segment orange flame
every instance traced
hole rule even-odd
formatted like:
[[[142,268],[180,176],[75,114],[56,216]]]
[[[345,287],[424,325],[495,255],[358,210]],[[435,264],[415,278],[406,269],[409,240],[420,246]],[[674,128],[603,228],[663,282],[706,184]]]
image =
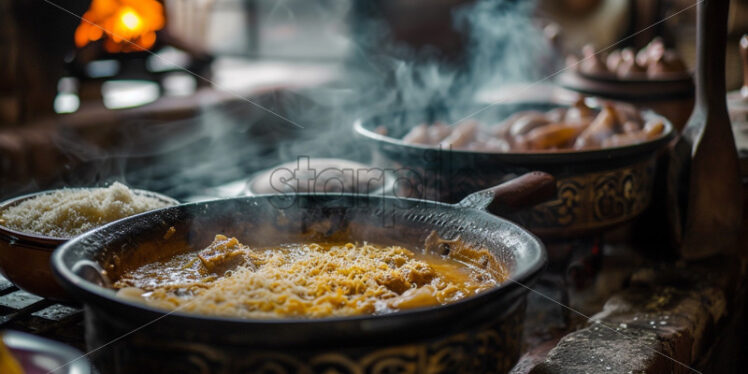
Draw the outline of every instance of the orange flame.
[[[150,49],[156,41],[156,32],[164,27],[165,19],[162,4],[155,0],[93,0],[88,11],[83,15],[83,19],[75,32],[75,44],[79,48],[105,37],[104,45],[107,51],[113,53],[138,51]]]

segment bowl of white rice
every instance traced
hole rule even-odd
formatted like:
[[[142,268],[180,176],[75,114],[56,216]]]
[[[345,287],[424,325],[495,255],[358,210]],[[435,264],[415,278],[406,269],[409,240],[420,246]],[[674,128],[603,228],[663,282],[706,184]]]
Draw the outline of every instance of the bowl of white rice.
[[[59,300],[66,299],[65,293],[53,278],[49,264],[49,257],[56,248],[68,240],[85,232],[126,217],[179,204],[176,200],[160,194],[143,190],[132,189],[121,183],[116,182],[107,187],[95,188],[66,188],[39,192],[14,198],[0,203],[0,272],[20,288],[38,295]]]

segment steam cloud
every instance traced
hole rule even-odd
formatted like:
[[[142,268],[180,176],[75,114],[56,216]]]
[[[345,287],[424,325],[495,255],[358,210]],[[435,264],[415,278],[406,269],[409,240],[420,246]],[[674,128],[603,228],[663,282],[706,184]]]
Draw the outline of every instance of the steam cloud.
[[[286,115],[296,122],[303,124],[306,130],[297,131],[297,137],[281,145],[283,161],[291,161],[300,156],[321,157],[339,157],[367,163],[369,150],[361,148],[354,138],[350,127],[357,118],[365,118],[402,111],[421,112],[415,117],[397,116],[402,123],[394,124],[406,127],[417,125],[423,111],[437,110],[447,119],[460,119],[482,105],[476,102],[476,92],[499,88],[507,84],[531,81],[541,78],[548,68],[544,63],[553,60],[553,50],[538,24],[532,19],[536,1],[496,0],[479,0],[454,7],[451,14],[452,24],[443,27],[451,27],[465,36],[464,46],[457,57],[446,56],[432,46],[415,47],[397,41],[389,29],[380,5],[360,5],[363,9],[356,10],[356,1],[349,17],[354,19],[348,59],[345,65],[346,73],[341,81],[330,87],[297,92],[307,102],[303,105],[295,105]],[[427,2],[417,2],[426,7],[434,5]]]
[[[349,55],[344,64],[345,75],[338,82],[322,87],[272,95],[258,103],[302,125],[304,129],[299,129],[244,102],[239,101],[215,108],[207,106],[192,118],[175,121],[144,121],[122,124],[115,135],[118,145],[113,148],[98,147],[89,139],[71,132],[60,132],[56,138],[56,145],[65,157],[82,161],[83,166],[58,179],[56,185],[99,185],[116,180],[183,198],[197,189],[247,177],[255,171],[304,156],[345,158],[354,161],[369,162],[370,151],[353,136],[352,125],[356,119],[407,109],[439,108],[451,118],[461,118],[467,107],[475,107],[475,94],[481,90],[499,87],[505,84],[536,79],[543,73],[539,61],[549,60],[551,48],[532,18],[535,1],[497,0],[477,0],[455,8],[452,13],[452,27],[465,35],[464,47],[457,59],[445,57],[430,47],[416,48],[394,41],[382,18],[356,17],[356,5],[365,1],[353,0],[346,16],[356,27],[352,35],[332,35],[338,39],[348,37]],[[341,10],[339,2],[318,2],[319,12],[327,8]],[[298,18],[287,6],[287,16],[294,21]],[[416,125],[403,118],[403,126]],[[4,189],[5,196],[13,192]]]

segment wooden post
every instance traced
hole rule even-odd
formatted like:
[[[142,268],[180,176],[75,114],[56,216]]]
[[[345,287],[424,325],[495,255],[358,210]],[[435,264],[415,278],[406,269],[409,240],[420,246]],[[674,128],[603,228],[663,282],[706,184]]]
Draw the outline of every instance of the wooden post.
[[[0,107],[0,125],[21,124],[54,113],[53,103],[57,92],[57,84],[64,71],[64,56],[73,50],[73,33],[80,19],[41,0],[11,0],[0,3],[0,32],[7,34],[2,37],[4,49],[1,56],[4,61],[0,63],[0,103],[6,103],[7,108]],[[54,3],[80,16],[88,6],[88,1],[58,0]]]

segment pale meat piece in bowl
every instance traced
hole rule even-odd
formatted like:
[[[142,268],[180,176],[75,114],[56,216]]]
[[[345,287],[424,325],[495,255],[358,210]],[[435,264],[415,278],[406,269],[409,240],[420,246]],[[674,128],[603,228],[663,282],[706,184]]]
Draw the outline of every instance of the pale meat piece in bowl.
[[[517,112],[500,123],[493,125],[472,120],[465,120],[453,126],[448,126],[442,123],[432,125],[422,124],[411,129],[402,139],[406,144],[437,147],[441,149],[497,153],[525,153],[551,151],[579,151],[633,145],[657,138],[665,133],[665,126],[663,120],[651,120],[645,125],[639,111],[631,106],[619,103],[604,103],[599,111],[587,106],[582,99],[568,108],[556,108],[546,111],[533,110]]]
[[[666,48],[662,39],[658,37],[651,40],[648,45],[638,51],[630,47],[618,50],[614,50],[609,53],[602,51],[596,51],[593,45],[585,45],[581,51],[581,56],[568,56],[567,61],[567,66],[586,76],[603,79],[638,80],[644,79],[652,80],[667,79],[677,76],[687,75],[688,67],[674,50]]]

